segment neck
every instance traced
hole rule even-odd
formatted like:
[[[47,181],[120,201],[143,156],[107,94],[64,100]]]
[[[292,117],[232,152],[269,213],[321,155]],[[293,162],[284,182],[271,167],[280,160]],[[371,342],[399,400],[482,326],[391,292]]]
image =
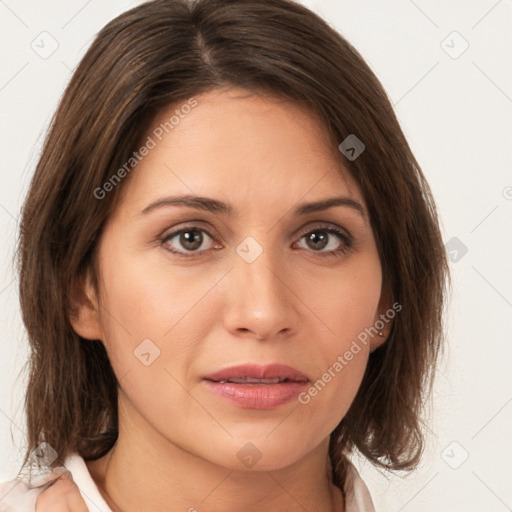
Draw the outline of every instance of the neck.
[[[303,512],[310,509],[319,512],[344,512],[344,505],[341,491],[331,482],[331,467],[328,455],[328,437],[304,457],[289,466],[270,471],[232,469],[220,466],[184,449],[158,433],[139,417],[138,423],[119,417],[119,436],[115,446],[101,459],[87,462],[87,466],[102,495],[113,512],[131,512],[140,510],[198,512],[233,512],[243,510],[247,512],[283,510],[290,512]]]

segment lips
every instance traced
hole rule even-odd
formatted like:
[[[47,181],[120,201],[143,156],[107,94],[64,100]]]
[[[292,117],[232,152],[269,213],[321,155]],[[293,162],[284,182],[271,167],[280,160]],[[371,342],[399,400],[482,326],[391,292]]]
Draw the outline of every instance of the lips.
[[[229,382],[241,384],[278,384],[282,382],[306,382],[310,379],[304,373],[290,366],[282,364],[272,364],[263,366],[255,364],[242,365],[234,366],[217,371],[204,377],[207,380],[224,383]]]
[[[226,368],[205,376],[203,381],[210,392],[236,406],[244,409],[267,410],[275,409],[293,401],[307,385],[309,378],[302,372],[288,365],[274,364],[264,366],[251,364]]]

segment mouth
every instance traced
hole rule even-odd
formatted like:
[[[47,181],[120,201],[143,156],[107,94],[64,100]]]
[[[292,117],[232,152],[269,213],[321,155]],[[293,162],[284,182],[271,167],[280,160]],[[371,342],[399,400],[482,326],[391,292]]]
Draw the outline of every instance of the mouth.
[[[266,365],[250,364],[244,364],[225,368],[203,377],[207,380],[218,382],[231,382],[241,384],[277,384],[283,382],[306,382],[310,380],[307,375],[297,369],[285,364],[270,364]]]
[[[279,377],[272,379],[260,379],[252,377],[247,376],[242,378],[235,378],[223,379],[213,382],[224,383],[231,383],[251,385],[260,384],[278,384],[284,382],[298,382],[285,378],[279,378]]]
[[[274,364],[263,366],[254,364],[234,366],[217,371],[204,377],[204,382],[210,391],[239,407],[247,409],[275,409],[293,400],[306,386],[310,379],[302,372],[290,366],[281,364]]]

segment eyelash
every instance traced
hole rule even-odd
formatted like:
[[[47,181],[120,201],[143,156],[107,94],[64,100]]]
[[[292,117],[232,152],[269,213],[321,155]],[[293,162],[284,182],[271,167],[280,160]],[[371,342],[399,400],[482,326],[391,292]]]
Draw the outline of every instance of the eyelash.
[[[353,244],[353,238],[347,233],[338,227],[331,225],[319,225],[302,232],[299,238],[299,242],[305,236],[317,232],[324,232],[336,235],[342,243],[339,249],[328,251],[309,251],[315,253],[316,253],[322,257],[336,257],[338,258],[349,252]],[[205,233],[214,241],[214,237],[205,229],[197,225],[192,224],[159,238],[159,241],[163,244],[173,238],[185,232],[194,231],[201,231]],[[196,257],[205,251],[192,251],[188,253],[177,251],[166,246],[165,249],[171,253],[184,258]]]

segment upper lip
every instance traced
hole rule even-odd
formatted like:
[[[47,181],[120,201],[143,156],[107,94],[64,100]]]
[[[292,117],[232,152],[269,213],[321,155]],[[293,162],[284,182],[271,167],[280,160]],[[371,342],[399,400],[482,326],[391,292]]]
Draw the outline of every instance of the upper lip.
[[[306,382],[310,379],[304,373],[290,366],[283,364],[270,364],[266,365],[252,364],[240,364],[242,365],[231,366],[206,375],[203,379],[214,381],[222,381],[232,379],[240,379],[246,377],[256,379],[287,379],[291,381],[302,382]]]

